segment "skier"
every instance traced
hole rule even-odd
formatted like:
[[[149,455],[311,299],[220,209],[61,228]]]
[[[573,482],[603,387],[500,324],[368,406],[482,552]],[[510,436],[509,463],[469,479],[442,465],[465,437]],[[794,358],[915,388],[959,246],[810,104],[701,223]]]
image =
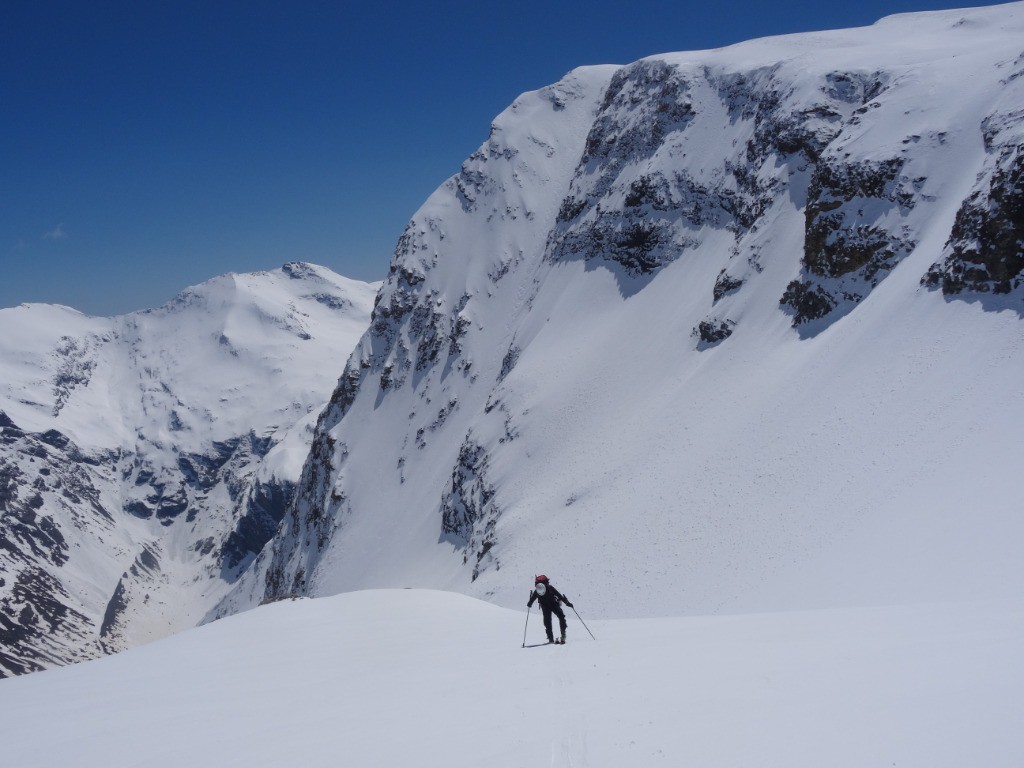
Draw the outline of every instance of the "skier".
[[[560,601],[572,609],[573,605],[569,600],[550,584],[548,578],[544,575],[535,576],[535,586],[528,602],[528,609],[533,606],[534,600],[538,601],[543,612],[543,620],[548,642],[564,644],[566,637],[566,618],[559,604]],[[556,641],[553,636],[551,616],[553,611],[558,618],[560,624],[561,636]]]

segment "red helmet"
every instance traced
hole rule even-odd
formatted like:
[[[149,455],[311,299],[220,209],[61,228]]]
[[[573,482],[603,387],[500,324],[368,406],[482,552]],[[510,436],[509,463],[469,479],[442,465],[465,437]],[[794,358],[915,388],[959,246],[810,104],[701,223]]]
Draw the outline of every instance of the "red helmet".
[[[545,575],[539,575],[535,577],[535,583],[543,583],[547,584],[549,580],[547,576]]]

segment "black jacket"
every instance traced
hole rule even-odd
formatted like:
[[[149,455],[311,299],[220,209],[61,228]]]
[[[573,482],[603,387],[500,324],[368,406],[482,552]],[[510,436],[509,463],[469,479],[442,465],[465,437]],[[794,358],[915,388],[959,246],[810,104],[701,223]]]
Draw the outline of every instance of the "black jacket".
[[[528,607],[532,607],[534,601],[538,601],[543,610],[550,611],[557,607],[559,601],[572,608],[572,603],[570,602],[550,584],[546,584],[545,594],[539,595],[535,589],[531,594],[528,603]]]

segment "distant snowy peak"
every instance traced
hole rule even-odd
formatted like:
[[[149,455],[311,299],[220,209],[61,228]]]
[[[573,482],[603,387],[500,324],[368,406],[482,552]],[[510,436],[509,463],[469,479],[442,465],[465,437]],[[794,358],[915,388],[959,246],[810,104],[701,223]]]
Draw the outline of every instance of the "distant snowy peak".
[[[185,290],[161,308],[138,313],[142,315],[180,313],[192,307],[201,306],[207,311],[221,313],[226,317],[233,311],[240,311],[248,305],[264,309],[271,323],[280,323],[290,310],[294,316],[296,302],[316,302],[331,310],[356,309],[365,298],[365,284],[344,278],[323,267],[301,262],[292,262],[276,270],[241,274],[228,273]],[[282,325],[282,329],[303,333],[301,328]]]
[[[509,604],[516,602],[508,577],[565,558],[568,573],[587,580],[613,615],[721,609],[730,606],[797,601],[793,569],[857,559],[852,541],[871,541],[875,510],[886,510],[885,525],[907,524],[908,511],[932,507],[937,486],[954,498],[957,467],[971,461],[974,430],[1001,429],[982,402],[957,402],[966,435],[938,457],[945,434],[922,409],[930,397],[984,390],[1005,416],[1018,413],[1002,360],[1020,361],[1019,323],[1023,310],[1024,3],[989,8],[892,17],[868,28],[761,39],[717,50],[654,56],[623,67],[582,67],[551,87],[525,94],[494,120],[488,139],[418,211],[401,238],[369,326],[323,414],[286,523],[217,613],[231,612],[267,598],[407,584],[458,589]],[[874,572],[905,581],[908,568],[947,584],[952,572],[888,553]],[[963,347],[978,337],[989,368],[962,372]],[[652,562],[643,588],[617,578],[632,559]],[[837,600],[843,578],[829,571],[822,579]],[[1002,509],[1000,486],[991,485],[990,509]]]
[[[377,285],[348,280],[321,266],[292,262],[274,271],[224,275],[189,288],[160,308],[109,318],[89,317],[65,307],[30,305],[0,311],[0,554],[0,593],[5,639],[0,655],[0,673],[17,673],[124,647],[192,624],[269,539],[289,502],[311,439],[312,427],[351,351],[368,324]]]
[[[300,365],[302,376],[314,375],[317,386],[330,388],[336,378],[337,360],[325,365],[322,356],[337,345],[346,350],[364,330],[377,286],[346,279],[323,267],[298,262],[273,271],[223,275],[187,289],[160,308],[108,318],[91,317],[64,306],[34,304],[0,310],[0,360],[5,376],[0,385],[0,407],[25,427],[43,430],[58,425],[82,443],[109,447],[134,440],[138,411],[146,406],[121,392],[112,400],[110,386],[148,389],[142,381],[148,377],[162,380],[161,388],[187,387],[191,406],[208,406],[243,392],[246,408],[239,416],[244,423],[252,420],[250,396],[262,397],[241,383],[265,384],[284,373],[283,364]],[[275,409],[288,405],[263,398]],[[129,424],[122,424],[121,412],[130,413]],[[230,368],[230,375],[218,376],[218,368]]]

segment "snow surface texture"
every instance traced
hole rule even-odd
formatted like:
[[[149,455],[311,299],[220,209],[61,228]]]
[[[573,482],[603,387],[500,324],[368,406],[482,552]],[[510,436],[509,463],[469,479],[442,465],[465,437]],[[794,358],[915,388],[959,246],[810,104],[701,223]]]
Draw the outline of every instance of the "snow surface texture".
[[[71,661],[194,626],[273,533],[292,494],[308,449],[315,419],[324,406],[343,364],[367,326],[376,286],[347,280],[321,267],[294,262],[272,272],[226,275],[188,289],[160,309],[111,318],[87,317],[67,307],[36,305],[0,310],[0,638],[0,676]]]
[[[899,604],[1017,596],[1024,586],[1018,471],[1023,459],[1024,228],[1024,4],[892,17],[867,28],[764,39],[713,51],[658,56],[624,67],[579,68],[551,87],[525,94],[495,120],[487,142],[420,208],[401,239],[370,324],[320,422],[296,497],[278,533],[212,616],[290,595],[321,596],[370,587],[425,587],[464,592],[506,606],[520,606],[536,573],[544,570],[599,617],[623,618]]]
[[[526,615],[450,593],[396,590],[359,592],[318,600],[285,601],[97,661],[0,682],[0,739],[6,765],[30,768],[72,765],[87,768],[211,766],[409,766],[447,768],[679,766],[788,768],[792,766],[948,768],[1020,766],[1024,760],[1024,669],[1020,662],[1024,607],[1019,601],[917,607],[847,609],[737,616],[590,621],[581,599],[575,603],[598,641],[594,642],[571,614],[568,645],[521,648]],[[543,639],[536,609],[526,628],[530,645]]]

